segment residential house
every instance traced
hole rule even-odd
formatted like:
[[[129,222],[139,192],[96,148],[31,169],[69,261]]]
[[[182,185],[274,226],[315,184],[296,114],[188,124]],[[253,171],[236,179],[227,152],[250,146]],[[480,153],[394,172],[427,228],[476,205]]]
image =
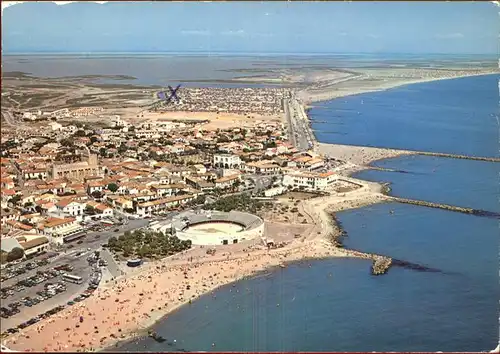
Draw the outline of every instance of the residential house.
[[[136,212],[138,216],[143,217],[150,216],[154,213],[178,206],[189,202],[195,199],[194,195],[187,194],[185,195],[175,196],[156,200],[137,204],[137,210]]]
[[[224,154],[214,154],[213,159],[213,164],[215,167],[226,168],[239,168],[241,164],[241,160],[239,156],[238,155]]]
[[[58,202],[56,204],[58,211],[66,216],[79,216],[83,215],[83,212],[85,208],[85,204],[84,203],[80,203],[71,198],[66,198],[62,199]]]
[[[281,167],[277,164],[271,161],[268,161],[264,160],[262,161],[250,162],[245,164],[244,168],[246,172],[262,175],[270,175],[279,174],[281,171]]]
[[[225,189],[233,187],[236,184],[241,181],[241,175],[239,174],[236,174],[232,175],[226,176],[216,179],[215,182],[215,187],[221,189]]]

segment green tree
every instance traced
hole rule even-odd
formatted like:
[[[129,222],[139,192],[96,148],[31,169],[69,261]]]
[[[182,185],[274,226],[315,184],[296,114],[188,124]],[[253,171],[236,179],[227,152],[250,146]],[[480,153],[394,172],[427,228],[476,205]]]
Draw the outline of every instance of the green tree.
[[[107,189],[113,193],[115,193],[118,189],[119,188],[117,184],[115,183],[110,183],[109,185],[108,183]]]
[[[86,135],[85,131],[80,129],[81,130],[77,130],[74,135],[76,137],[85,137]]]
[[[21,196],[16,194],[17,195],[14,195],[11,199],[10,197],[10,202],[14,203],[12,204],[16,204],[21,200]]]
[[[128,149],[128,148],[125,144],[121,144],[118,149],[118,153],[121,154],[125,153]]]
[[[23,258],[24,254],[24,250],[22,248],[16,247],[15,246],[7,255],[7,261],[10,262]]]
[[[87,205],[85,208],[85,213],[89,215],[95,215],[96,213],[94,209],[95,208],[90,207],[92,206]]]
[[[74,144],[73,140],[66,138],[67,139],[62,139],[60,142],[61,145],[63,146],[70,147],[74,146]]]
[[[96,190],[97,191],[93,191],[91,194],[92,197],[96,199],[98,199],[102,198],[102,193],[100,191]]]

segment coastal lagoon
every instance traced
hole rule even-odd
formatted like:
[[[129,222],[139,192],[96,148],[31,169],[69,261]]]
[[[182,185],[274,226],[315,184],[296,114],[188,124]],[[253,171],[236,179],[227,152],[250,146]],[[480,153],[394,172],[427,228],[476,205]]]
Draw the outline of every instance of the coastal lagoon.
[[[356,259],[338,259],[303,262],[224,287],[180,309],[158,323],[154,329],[168,340],[159,344],[148,338],[122,344],[116,349],[131,351],[241,351],[480,351],[493,349],[498,344],[498,296],[500,289],[498,282],[498,220],[398,203],[386,203],[338,213],[337,217],[348,234],[345,243],[347,247],[378,253],[439,269],[442,272],[423,272],[397,267],[391,268],[386,276],[370,277],[370,262]],[[387,91],[362,95],[364,102],[371,101],[386,109],[374,110],[373,115],[352,113],[341,121],[335,107],[346,100],[356,100],[356,105],[349,108],[350,113],[360,111],[361,97],[356,96],[323,103],[311,111],[312,118],[329,122],[334,126],[344,126],[346,135],[317,133],[320,142],[382,146],[487,156],[496,156],[498,149],[498,132],[496,119],[490,115],[497,109],[496,78],[489,76],[434,82],[403,87]],[[379,161],[376,165],[406,171],[410,173],[367,171],[359,173],[357,177],[392,183],[392,195],[498,211],[498,164],[494,163],[419,156]],[[462,95],[450,98],[454,104],[441,99],[450,90]],[[391,108],[397,101],[401,107]]]
[[[376,54],[361,54],[269,53],[219,53],[215,52],[169,53],[84,53],[80,54],[60,53],[56,54],[2,55],[2,73],[11,72],[23,72],[39,77],[59,78],[92,75],[112,76],[117,75],[125,75],[131,77],[118,79],[102,78],[96,82],[103,83],[146,85],[170,85],[182,82],[184,86],[205,87],[215,86],[222,87],[269,87],[273,84],[229,84],[217,81],[230,80],[236,78],[269,75],[280,73],[289,73],[291,68],[303,72],[322,70],[355,68],[409,68],[429,65],[436,68],[445,67],[490,67],[496,65],[497,57],[485,55],[467,55],[450,57],[446,55]]]

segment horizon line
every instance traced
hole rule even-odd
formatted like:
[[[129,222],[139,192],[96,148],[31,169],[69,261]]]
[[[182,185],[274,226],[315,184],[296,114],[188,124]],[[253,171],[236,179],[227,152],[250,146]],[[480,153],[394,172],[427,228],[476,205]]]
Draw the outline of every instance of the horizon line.
[[[316,55],[320,56],[335,55],[416,55],[432,55],[455,56],[493,56],[497,57],[497,53],[451,53],[429,52],[364,52],[299,52],[277,51],[260,52],[252,51],[211,51],[199,50],[165,51],[59,51],[51,50],[29,51],[6,51],[2,51],[2,56],[17,55],[45,55],[53,54],[78,55],[92,55],[97,54],[101,55],[106,54],[134,54],[138,55],[143,54],[206,54],[210,55],[225,54],[266,55]]]

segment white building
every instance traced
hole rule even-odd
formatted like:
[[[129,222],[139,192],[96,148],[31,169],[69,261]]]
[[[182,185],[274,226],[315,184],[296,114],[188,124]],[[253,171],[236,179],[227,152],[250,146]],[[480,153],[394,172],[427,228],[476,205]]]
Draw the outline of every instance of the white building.
[[[202,164],[197,164],[193,165],[193,168],[195,168],[196,172],[196,173],[200,174],[204,174],[208,172],[207,171],[206,167]]]
[[[49,242],[48,238],[44,236],[28,234],[23,234],[25,235],[17,236],[16,238],[22,248],[23,248],[25,256],[29,256],[37,254],[42,252],[46,252],[49,248]]]
[[[241,181],[241,175],[239,174],[235,174],[227,176],[226,176],[219,178],[215,180],[215,187],[218,188],[223,189],[230,188],[237,183]]]
[[[63,218],[65,219],[57,218],[49,218],[43,226],[43,232],[49,239],[52,243],[59,244],[63,244],[65,241],[65,239],[73,235],[80,233],[83,229],[80,224],[78,224],[75,218]]]
[[[85,208],[85,204],[77,202],[73,200],[69,199],[63,199],[56,204],[57,210],[67,216],[78,216],[82,215]]]
[[[264,196],[267,197],[272,197],[283,194],[285,192],[286,188],[283,186],[278,186],[280,187],[275,187],[268,189],[264,191]]]
[[[292,188],[303,188],[307,190],[323,190],[327,188],[333,182],[339,178],[334,172],[320,173],[305,172],[297,171],[291,172],[285,172],[283,179],[283,185]]]
[[[186,195],[174,196],[166,198],[155,200],[137,204],[137,215],[141,217],[151,216],[153,212],[157,212],[178,206],[194,200],[195,196],[188,194]]]
[[[279,174],[281,171],[281,167],[275,163],[270,161],[264,160],[261,161],[251,162],[245,164],[244,166],[244,170],[249,173],[264,175],[272,175]]]
[[[49,125],[50,126],[52,131],[58,131],[62,130],[63,127],[62,124],[56,122],[53,122],[49,123]]]
[[[112,217],[114,213],[112,208],[109,206],[105,204],[92,201],[88,201],[86,205],[94,210],[95,214],[90,217],[90,219],[103,218]]]
[[[213,159],[213,163],[215,167],[228,168],[239,168],[241,164],[241,160],[239,156],[235,155],[227,154],[214,154]]]

